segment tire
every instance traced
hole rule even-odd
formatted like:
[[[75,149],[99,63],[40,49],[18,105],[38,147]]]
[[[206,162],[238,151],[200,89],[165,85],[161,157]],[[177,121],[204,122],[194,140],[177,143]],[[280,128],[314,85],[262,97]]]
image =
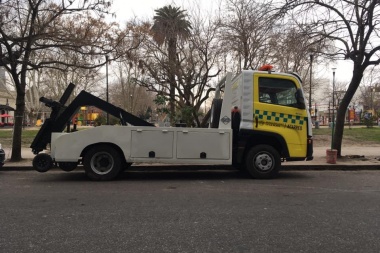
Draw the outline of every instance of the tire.
[[[120,155],[116,149],[109,145],[98,145],[93,147],[85,154],[83,163],[86,175],[93,180],[100,181],[111,180],[117,177],[121,169],[122,161]]]
[[[254,178],[261,179],[265,179],[274,178],[278,173],[281,166],[281,159],[278,151],[271,146],[267,145],[259,145],[252,147],[249,151],[246,156],[245,163],[245,167],[250,175]]]
[[[211,111],[211,115],[210,124],[211,128],[218,128],[219,126],[220,117],[223,100],[224,99],[213,99],[212,104]]]
[[[58,164],[59,168],[63,170],[64,171],[68,172],[72,171],[77,168],[78,163],[76,162],[59,162]]]
[[[34,157],[32,164],[34,169],[39,172],[42,173],[46,172],[52,168],[53,166],[53,161],[50,155],[45,153],[40,153]]]

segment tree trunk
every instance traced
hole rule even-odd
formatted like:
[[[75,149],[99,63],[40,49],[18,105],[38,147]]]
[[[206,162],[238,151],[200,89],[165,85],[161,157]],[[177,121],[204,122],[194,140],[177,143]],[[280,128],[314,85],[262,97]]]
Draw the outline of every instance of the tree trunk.
[[[169,102],[170,106],[170,120],[171,126],[175,126],[175,95],[176,83],[175,78],[176,58],[176,40],[174,39],[169,39],[168,46],[169,67],[169,83],[170,87],[169,90],[170,98]]]
[[[342,144],[345,118],[348,106],[356,92],[356,91],[360,84],[361,80],[363,76],[363,71],[359,70],[355,70],[355,67],[353,73],[353,77],[345,94],[340,104],[337,112],[336,121],[336,127],[334,133],[333,145],[333,149],[337,149],[337,156],[340,157],[342,156]]]
[[[18,91],[16,98],[16,108],[14,118],[14,129],[12,145],[12,150],[11,161],[14,162],[20,161],[22,158],[21,152],[22,146],[21,147],[22,137],[22,127],[24,118],[25,104],[25,93],[21,93],[21,95]]]

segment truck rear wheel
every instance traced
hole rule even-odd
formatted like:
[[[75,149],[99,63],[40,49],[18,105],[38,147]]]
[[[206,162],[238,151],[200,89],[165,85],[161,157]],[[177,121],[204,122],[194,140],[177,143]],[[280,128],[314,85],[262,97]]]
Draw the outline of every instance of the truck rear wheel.
[[[59,162],[58,167],[64,171],[68,172],[72,171],[77,168],[78,162]]]
[[[98,145],[93,147],[85,154],[83,163],[86,174],[90,179],[95,180],[111,180],[115,178],[119,173],[121,169],[122,161],[120,155],[116,149],[109,145]]]
[[[275,177],[277,175],[281,165],[281,159],[279,154],[276,149],[271,146],[267,145],[259,145],[252,147],[249,151],[246,156],[245,162],[245,166],[250,175],[254,178],[261,179],[267,179]]]

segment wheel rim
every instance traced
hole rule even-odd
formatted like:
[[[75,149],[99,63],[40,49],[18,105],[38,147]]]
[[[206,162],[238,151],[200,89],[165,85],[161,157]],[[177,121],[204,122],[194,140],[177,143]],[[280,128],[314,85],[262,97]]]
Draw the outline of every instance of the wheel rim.
[[[274,164],[274,159],[270,154],[266,153],[263,152],[256,155],[254,159],[254,163],[256,168],[262,171],[269,171],[273,168]]]
[[[41,158],[43,159],[39,159],[36,163],[37,166],[42,169],[46,169],[48,167],[49,163],[47,159]]]
[[[90,162],[91,168],[95,173],[100,175],[104,175],[110,172],[112,169],[114,165],[114,160],[112,156],[107,152],[103,152],[105,151],[101,152],[98,152],[93,155]]]

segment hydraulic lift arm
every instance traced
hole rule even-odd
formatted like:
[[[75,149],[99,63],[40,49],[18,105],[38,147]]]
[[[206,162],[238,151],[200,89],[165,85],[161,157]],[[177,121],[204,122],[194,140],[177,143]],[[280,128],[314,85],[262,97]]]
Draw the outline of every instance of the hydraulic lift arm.
[[[75,87],[71,82],[58,102],[42,97],[40,99],[45,105],[52,108],[50,118],[46,119],[31,145],[33,154],[37,154],[46,148],[51,141],[51,133],[56,132],[61,132],[64,130],[68,123],[81,106],[94,106],[120,119],[121,125],[126,125],[126,123],[136,126],[154,126],[154,125],[131,114],[126,111],[103,100],[85,91],[81,91],[75,99],[66,107],[64,105],[67,101]]]

